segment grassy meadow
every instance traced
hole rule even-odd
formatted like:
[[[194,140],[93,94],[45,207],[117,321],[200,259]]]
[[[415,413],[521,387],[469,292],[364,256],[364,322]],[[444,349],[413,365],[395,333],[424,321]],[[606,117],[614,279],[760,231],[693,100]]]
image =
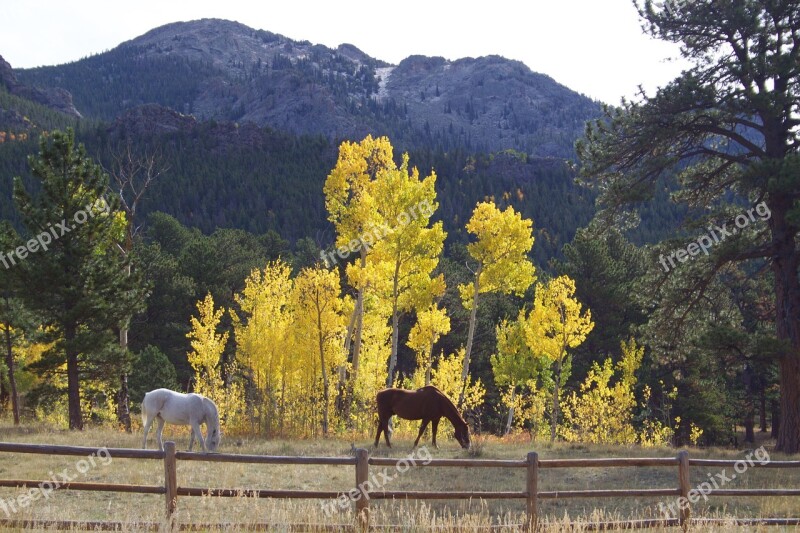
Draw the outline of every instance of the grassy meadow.
[[[341,439],[288,440],[241,437],[223,438],[220,452],[302,456],[348,456],[353,446],[368,448],[373,456],[402,458],[414,454],[419,463],[429,455],[436,458],[469,458],[524,459],[528,451],[538,451],[541,459],[604,457],[672,457],[676,449],[531,443],[524,435],[513,438],[474,437],[477,451],[463,451],[453,439],[440,438],[440,449],[412,450],[413,439],[395,435],[391,452],[383,444],[375,451],[368,436],[353,442]],[[133,523],[125,530],[138,531],[136,523],[163,521],[164,496],[57,490],[23,508],[10,509],[8,501],[17,501],[24,489],[0,488],[0,519],[109,520]],[[278,532],[289,525],[346,526],[354,523],[353,504],[344,510],[319,500],[276,500],[247,498],[179,497],[177,519],[183,523],[272,523]],[[392,524],[404,531],[485,531],[489,526],[514,529],[524,521],[524,500],[458,501],[441,500],[398,502],[372,500],[372,525]],[[350,490],[355,484],[354,466],[258,465],[178,461],[178,485],[198,487],[320,490]],[[79,457],[0,453],[0,479],[23,479],[42,480],[66,473],[77,481],[151,485],[164,483],[162,461],[96,458],[92,464]],[[370,466],[371,475],[385,470],[384,490],[523,491],[525,486],[525,469],[422,467],[399,473],[392,467]],[[630,499],[540,500],[544,531],[580,531],[599,521],[662,517],[657,503],[672,503],[663,499]],[[539,487],[541,491],[677,487],[677,467],[540,469]],[[91,428],[79,433],[52,429],[43,425],[26,425],[16,429],[6,420],[0,423],[0,441],[116,448],[141,446],[141,431],[131,434],[106,428]],[[759,498],[726,498],[711,496],[693,507],[693,517],[800,517],[800,497]],[[725,484],[723,488],[800,488],[800,470],[765,469],[755,466]],[[747,450],[715,449],[689,449],[692,458],[743,459]],[[800,531],[800,528],[739,527],[730,523],[717,526],[693,526],[694,531]],[[188,447],[188,428],[165,427],[165,439],[175,440],[180,451]],[[691,467],[693,487],[723,469]],[[787,458],[770,452],[771,461]],[[153,432],[148,447],[155,447]]]

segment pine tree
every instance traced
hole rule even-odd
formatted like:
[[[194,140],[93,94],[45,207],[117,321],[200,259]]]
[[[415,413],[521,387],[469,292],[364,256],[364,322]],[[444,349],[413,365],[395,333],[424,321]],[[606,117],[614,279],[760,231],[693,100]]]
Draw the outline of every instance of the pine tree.
[[[23,224],[32,238],[8,257],[20,271],[25,289],[21,295],[29,308],[40,315],[57,341],[53,349],[43,358],[38,367],[40,371],[52,370],[66,363],[68,382],[69,429],[83,429],[80,396],[82,374],[90,369],[94,378],[112,379],[120,374],[127,363],[114,334],[129,316],[138,311],[145,296],[138,275],[126,276],[126,262],[116,250],[126,223],[115,198],[105,198],[109,178],[87,155],[84,146],[75,144],[75,133],[70,130],[41,138],[39,157],[30,157],[29,162],[38,193],[34,196],[27,191],[20,178],[14,179],[15,198]]]
[[[678,190],[672,195],[694,209],[686,219],[703,233],[685,255],[674,252],[659,258],[667,279],[683,268],[689,256],[705,269],[690,285],[678,289],[684,296],[684,308],[672,322],[680,324],[688,308],[701,305],[713,280],[725,272],[725,264],[761,260],[770,266],[773,277],[776,336],[786,346],[777,359],[780,372],[781,420],[776,449],[788,453],[800,453],[800,248],[800,117],[800,6],[797,2],[752,0],[733,2],[669,2],[665,6],[651,0],[635,1],[646,32],[657,38],[681,45],[681,55],[691,63],[678,77],[651,96],[643,94],[636,102],[623,102],[622,108],[606,108],[603,116],[587,128],[587,139],[577,145],[583,176],[600,186],[606,220],[653,197],[665,175],[679,173]],[[710,223],[720,230],[712,240]],[[697,242],[703,242],[703,255]]]

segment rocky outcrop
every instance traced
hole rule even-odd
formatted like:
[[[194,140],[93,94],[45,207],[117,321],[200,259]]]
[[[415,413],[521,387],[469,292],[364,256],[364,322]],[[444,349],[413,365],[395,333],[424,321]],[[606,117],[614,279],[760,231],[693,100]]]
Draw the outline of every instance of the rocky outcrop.
[[[32,101],[38,103],[55,110],[73,116],[78,117],[82,116],[75,107],[73,103],[72,96],[68,91],[57,87],[42,89],[25,85],[20,83],[11,66],[1,55],[0,57],[0,84],[4,86],[9,93]]]
[[[176,132],[190,130],[197,122],[195,118],[156,104],[147,104],[129,110],[119,117],[108,130],[124,136],[147,137]]]

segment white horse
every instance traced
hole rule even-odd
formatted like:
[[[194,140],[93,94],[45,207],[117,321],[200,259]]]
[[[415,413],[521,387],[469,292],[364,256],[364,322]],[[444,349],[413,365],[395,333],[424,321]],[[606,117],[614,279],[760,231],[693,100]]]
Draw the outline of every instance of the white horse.
[[[157,437],[159,448],[163,451],[162,433],[165,422],[180,425],[190,425],[192,429],[189,446],[191,452],[196,435],[203,451],[214,451],[218,448],[221,438],[219,417],[217,408],[213,401],[198,394],[184,394],[162,388],[146,393],[142,403],[142,419],[144,426],[143,448],[147,448],[147,436],[154,418],[158,420]],[[201,430],[200,425],[205,423],[208,437],[204,440]]]

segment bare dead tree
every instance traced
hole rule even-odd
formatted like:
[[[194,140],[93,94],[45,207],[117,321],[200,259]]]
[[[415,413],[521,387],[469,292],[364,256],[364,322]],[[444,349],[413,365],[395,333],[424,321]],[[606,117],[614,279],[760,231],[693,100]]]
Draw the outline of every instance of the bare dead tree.
[[[160,151],[135,151],[129,137],[122,147],[109,146],[112,168],[108,173],[113,181],[114,193],[118,195],[120,203],[126,214],[127,223],[125,229],[124,241],[117,246],[127,259],[133,249],[134,240],[144,224],[137,225],[137,209],[147,190],[154,181],[168,169],[161,164],[162,157]],[[120,377],[120,386],[117,396],[117,418],[127,432],[131,432],[130,403],[127,371],[123,371]],[[128,351],[128,337],[130,321],[132,317],[128,317],[127,322],[120,325],[119,338],[120,346],[123,351]],[[131,276],[131,265],[126,262],[126,275]]]

